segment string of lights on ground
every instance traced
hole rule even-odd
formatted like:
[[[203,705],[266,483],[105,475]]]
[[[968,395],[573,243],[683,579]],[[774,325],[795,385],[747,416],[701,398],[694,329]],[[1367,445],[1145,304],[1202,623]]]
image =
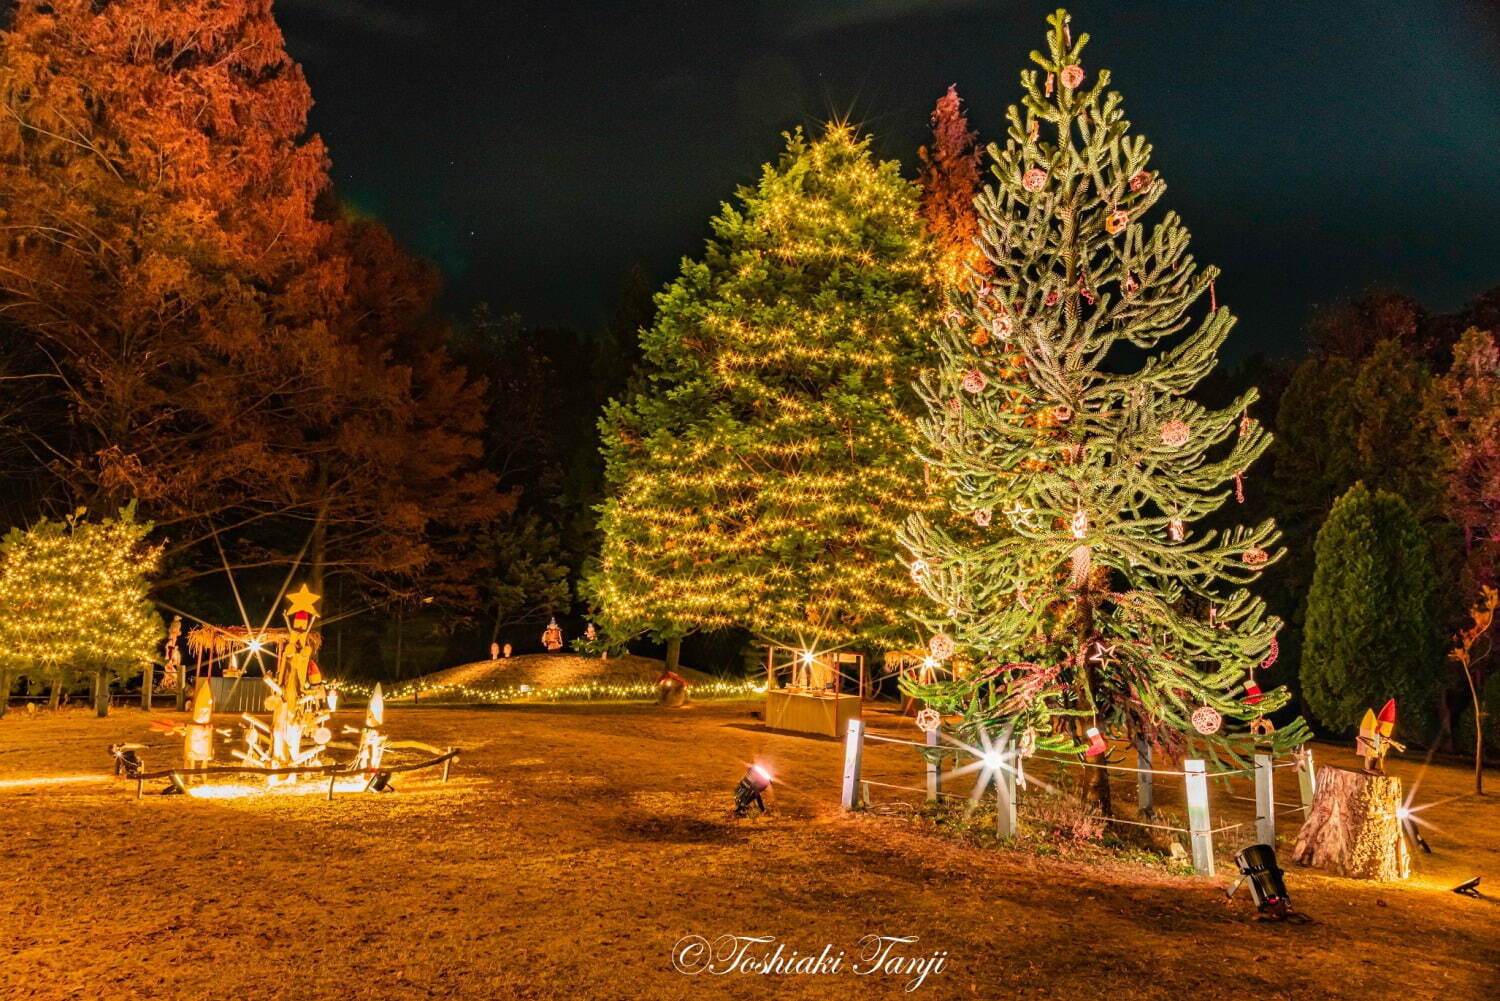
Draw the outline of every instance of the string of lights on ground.
[[[412,684],[385,694],[386,701],[460,701],[484,703],[539,702],[655,701],[661,693],[661,687],[656,682],[606,683],[591,683],[548,687],[527,685],[485,686],[458,684]],[[690,697],[697,700],[747,698],[765,694],[764,682],[737,680],[692,684],[689,689]],[[372,687],[343,681],[339,686],[340,691],[359,698],[368,698]]]

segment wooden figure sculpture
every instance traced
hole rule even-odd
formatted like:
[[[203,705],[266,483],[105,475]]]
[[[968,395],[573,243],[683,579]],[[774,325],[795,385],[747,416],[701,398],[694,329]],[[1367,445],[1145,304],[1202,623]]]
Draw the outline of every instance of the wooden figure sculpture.
[[[177,688],[179,675],[181,668],[181,653],[179,641],[182,628],[182,617],[175,614],[170,625],[164,647],[163,670],[160,687],[167,690]]]
[[[387,738],[378,731],[383,722],[384,705],[381,685],[377,683],[374,687],[368,703],[363,727],[359,731],[360,739],[356,762],[356,767],[363,769],[378,769],[384,753]]]
[[[561,649],[563,645],[563,637],[561,629],[553,616],[541,637],[542,646],[550,652],[555,652]]]
[[[211,765],[214,757],[212,715],[214,702],[208,679],[200,679],[193,698],[191,722],[184,727],[183,762],[185,769],[194,770]]]
[[[303,765],[319,755],[331,739],[331,733],[323,724],[330,716],[329,699],[334,693],[323,681],[317,664],[313,657],[316,647],[312,626],[317,617],[316,606],[321,597],[310,591],[304,582],[298,590],[287,595],[288,606],[284,613],[288,636],[280,648],[274,674],[263,679],[269,690],[264,706],[272,714],[269,726],[247,714],[246,750],[234,754],[245,762],[272,768],[288,768]],[[303,749],[304,738],[311,738],[314,746]],[[269,746],[262,744],[262,737],[269,737]]]
[[[1392,739],[1396,718],[1396,705],[1394,699],[1389,699],[1378,715],[1372,710],[1367,710],[1361,722],[1355,748],[1363,759],[1365,770],[1375,774],[1384,774],[1384,758],[1391,747],[1404,751],[1404,746]]]

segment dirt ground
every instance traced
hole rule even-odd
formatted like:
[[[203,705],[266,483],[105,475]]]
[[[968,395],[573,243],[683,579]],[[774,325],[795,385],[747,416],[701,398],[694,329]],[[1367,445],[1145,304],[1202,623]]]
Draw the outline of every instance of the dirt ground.
[[[1500,940],[1500,797],[1461,798],[1471,779],[1457,767],[1428,768],[1414,793],[1434,851],[1404,885],[1359,884],[1288,866],[1291,896],[1309,925],[1253,923],[1247,896],[1226,904],[1218,880],[1171,875],[1158,865],[1119,861],[1108,864],[959,842],[915,816],[884,815],[894,794],[878,795],[882,810],[843,817],[837,807],[843,752],[838,742],[766,732],[742,702],[675,711],[635,705],[527,706],[487,709],[393,708],[386,731],[464,750],[450,782],[406,775],[395,795],[281,796],[218,800],[133,795],[134,784],[108,780],[108,743],[150,737],[147,764],[168,765],[176,742],[147,732],[141,713],[122,709],[106,721],[80,713],[0,720],[0,999],[500,999],[872,998],[1243,999],[1473,999],[1496,996]],[[773,936],[750,952],[847,953],[834,973],[683,973],[673,969],[673,949],[688,936]],[[729,815],[732,787],[753,758],[776,775],[768,817],[738,822]],[[944,960],[911,992],[916,966],[867,972],[859,942],[865,936],[918,937],[887,955]],[[916,782],[920,772],[909,748],[872,745],[867,775],[886,782]],[[1248,819],[1248,807],[1215,791],[1215,824]],[[1486,899],[1470,900],[1447,891],[1467,876],[1483,875]],[[877,713],[871,731],[915,737],[909,721]],[[1392,766],[1411,790],[1421,765],[1403,760]],[[1286,771],[1277,798],[1296,801],[1295,783]],[[1279,836],[1295,837],[1295,818],[1284,817]],[[1250,840],[1229,831],[1226,852]],[[1336,748],[1318,748],[1322,761],[1341,760]]]
[[[665,664],[662,660],[632,655],[615,656],[603,661],[596,657],[564,653],[519,655],[506,659],[481,661],[446,669],[424,676],[421,680],[423,695],[436,694],[430,686],[464,685],[485,688],[526,685],[545,689],[595,683],[605,686],[613,684],[656,683]],[[677,673],[693,684],[707,684],[715,680],[709,675],[681,666]],[[399,685],[403,690],[411,686]]]

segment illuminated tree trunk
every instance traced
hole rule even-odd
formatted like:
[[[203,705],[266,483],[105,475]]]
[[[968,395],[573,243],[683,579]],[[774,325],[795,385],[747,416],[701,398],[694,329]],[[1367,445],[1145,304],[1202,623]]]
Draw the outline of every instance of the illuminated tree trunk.
[[[665,668],[670,671],[677,671],[679,667],[682,642],[682,637],[675,637],[668,640],[666,645]]]
[[[56,711],[60,708],[63,684],[63,679],[61,671],[52,677],[49,693],[48,706],[50,710]]]
[[[1324,868],[1339,876],[1382,881],[1405,879],[1410,873],[1410,859],[1398,812],[1403,803],[1401,782],[1397,777],[1326,766],[1318,769],[1316,794],[1295,844],[1293,858],[1299,864]]]
[[[100,718],[107,717],[109,709],[109,691],[108,670],[102,666],[94,671],[93,686],[93,702],[96,714]]]

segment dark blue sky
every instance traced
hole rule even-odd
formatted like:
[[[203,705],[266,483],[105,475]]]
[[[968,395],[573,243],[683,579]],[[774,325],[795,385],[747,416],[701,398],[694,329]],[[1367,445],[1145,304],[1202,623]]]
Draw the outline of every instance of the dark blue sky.
[[[681,254],[698,254],[716,206],[780,151],[782,129],[844,115],[875,133],[879,155],[901,160],[910,176],[931,105],[950,82],[957,84],[983,140],[1000,139],[1003,115],[1054,4],[957,0],[640,0],[618,3],[570,3],[558,0],[277,0],[278,16],[314,90],[313,124],[332,148],[335,182],[345,198],[385,219],[406,244],[443,266],[456,308],[481,299],[538,323],[591,327],[602,321],[630,262],[640,261],[658,282],[671,277]],[[1110,67],[1135,129],[1149,137],[1171,189],[1166,200],[1194,231],[1194,254],[1223,268],[1218,293],[1241,317],[1230,352],[1297,352],[1308,306],[1380,281],[1407,290],[1435,311],[1449,309],[1500,280],[1500,5],[1493,0],[1417,3],[1113,2],[1072,3],[1074,29],[1092,34],[1085,68]]]

